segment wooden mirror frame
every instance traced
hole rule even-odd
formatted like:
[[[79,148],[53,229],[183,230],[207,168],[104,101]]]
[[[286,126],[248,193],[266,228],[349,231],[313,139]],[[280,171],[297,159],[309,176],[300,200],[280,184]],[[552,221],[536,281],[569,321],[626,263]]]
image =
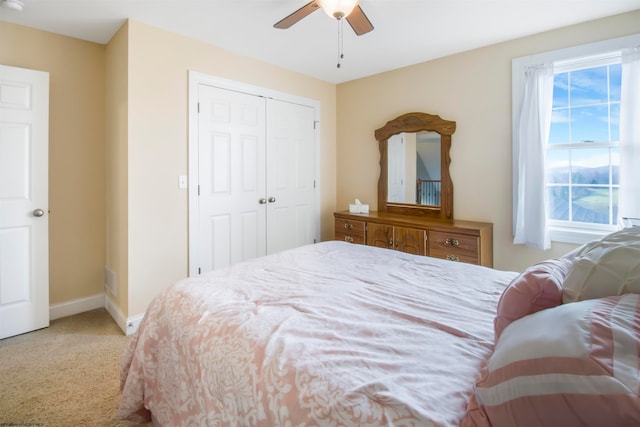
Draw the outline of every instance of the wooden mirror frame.
[[[443,119],[439,116],[416,112],[412,112],[400,116],[390,121],[383,127],[375,131],[375,138],[379,141],[380,157],[380,175],[378,183],[378,212],[384,212],[426,216],[430,218],[445,221],[453,221],[453,185],[449,171],[450,159],[451,135],[456,131],[456,122]],[[405,132],[419,132],[421,131],[431,131],[440,134],[441,138],[441,199],[440,206],[431,206],[414,204],[387,202],[388,190],[388,172],[387,168],[388,158],[388,139],[393,135]]]

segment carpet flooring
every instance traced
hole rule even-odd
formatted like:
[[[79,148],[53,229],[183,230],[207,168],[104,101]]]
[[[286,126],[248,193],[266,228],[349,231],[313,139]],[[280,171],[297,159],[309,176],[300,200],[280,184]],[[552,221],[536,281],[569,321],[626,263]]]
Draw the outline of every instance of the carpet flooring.
[[[112,427],[132,426],[132,424],[114,420],[120,395],[119,386],[119,372],[120,362],[129,338],[124,335],[105,309],[98,309],[52,321],[50,327],[18,336],[0,340],[0,426],[89,426]]]

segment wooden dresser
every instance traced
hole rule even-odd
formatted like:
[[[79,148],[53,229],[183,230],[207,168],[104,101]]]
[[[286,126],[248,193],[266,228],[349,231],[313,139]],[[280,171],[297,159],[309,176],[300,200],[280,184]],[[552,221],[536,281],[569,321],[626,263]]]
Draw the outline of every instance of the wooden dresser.
[[[372,212],[368,214],[353,214],[346,211],[334,212],[335,222],[335,239],[358,244],[364,244],[398,250],[419,255],[424,255],[456,261],[493,267],[493,227],[491,223],[455,220],[451,222],[442,222],[418,216]]]

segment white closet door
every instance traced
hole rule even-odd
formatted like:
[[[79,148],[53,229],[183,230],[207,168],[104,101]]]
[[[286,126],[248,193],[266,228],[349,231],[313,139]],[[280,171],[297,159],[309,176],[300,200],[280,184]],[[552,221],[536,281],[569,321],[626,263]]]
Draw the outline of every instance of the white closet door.
[[[6,66],[0,66],[0,339],[49,326],[48,193],[48,145],[49,73]]]
[[[189,275],[197,275],[242,261],[306,244],[313,243],[318,239],[319,206],[316,181],[317,132],[314,127],[318,106],[313,101],[256,87],[190,72],[189,93],[189,224]]]
[[[315,112],[312,107],[276,100],[270,98],[267,102],[267,196],[268,200],[267,223],[267,254],[315,242],[315,190],[314,186],[315,170],[315,135],[314,124]]]
[[[198,129],[199,227],[197,253],[190,255],[199,257],[200,273],[223,267],[266,254],[266,203],[259,203],[265,197],[265,98],[201,84],[198,91],[199,101]]]

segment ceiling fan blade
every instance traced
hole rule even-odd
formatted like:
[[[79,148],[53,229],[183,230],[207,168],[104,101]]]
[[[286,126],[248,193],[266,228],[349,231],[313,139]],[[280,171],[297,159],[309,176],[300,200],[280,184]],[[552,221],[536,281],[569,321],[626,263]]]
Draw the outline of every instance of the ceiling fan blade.
[[[369,20],[360,6],[358,5],[346,18],[348,22],[351,26],[355,33],[359,36],[367,33],[373,30],[374,28],[372,24]]]
[[[290,27],[299,21],[313,12],[319,9],[320,7],[316,0],[313,0],[307,4],[281,20],[274,25],[275,28],[282,29],[286,29]]]

